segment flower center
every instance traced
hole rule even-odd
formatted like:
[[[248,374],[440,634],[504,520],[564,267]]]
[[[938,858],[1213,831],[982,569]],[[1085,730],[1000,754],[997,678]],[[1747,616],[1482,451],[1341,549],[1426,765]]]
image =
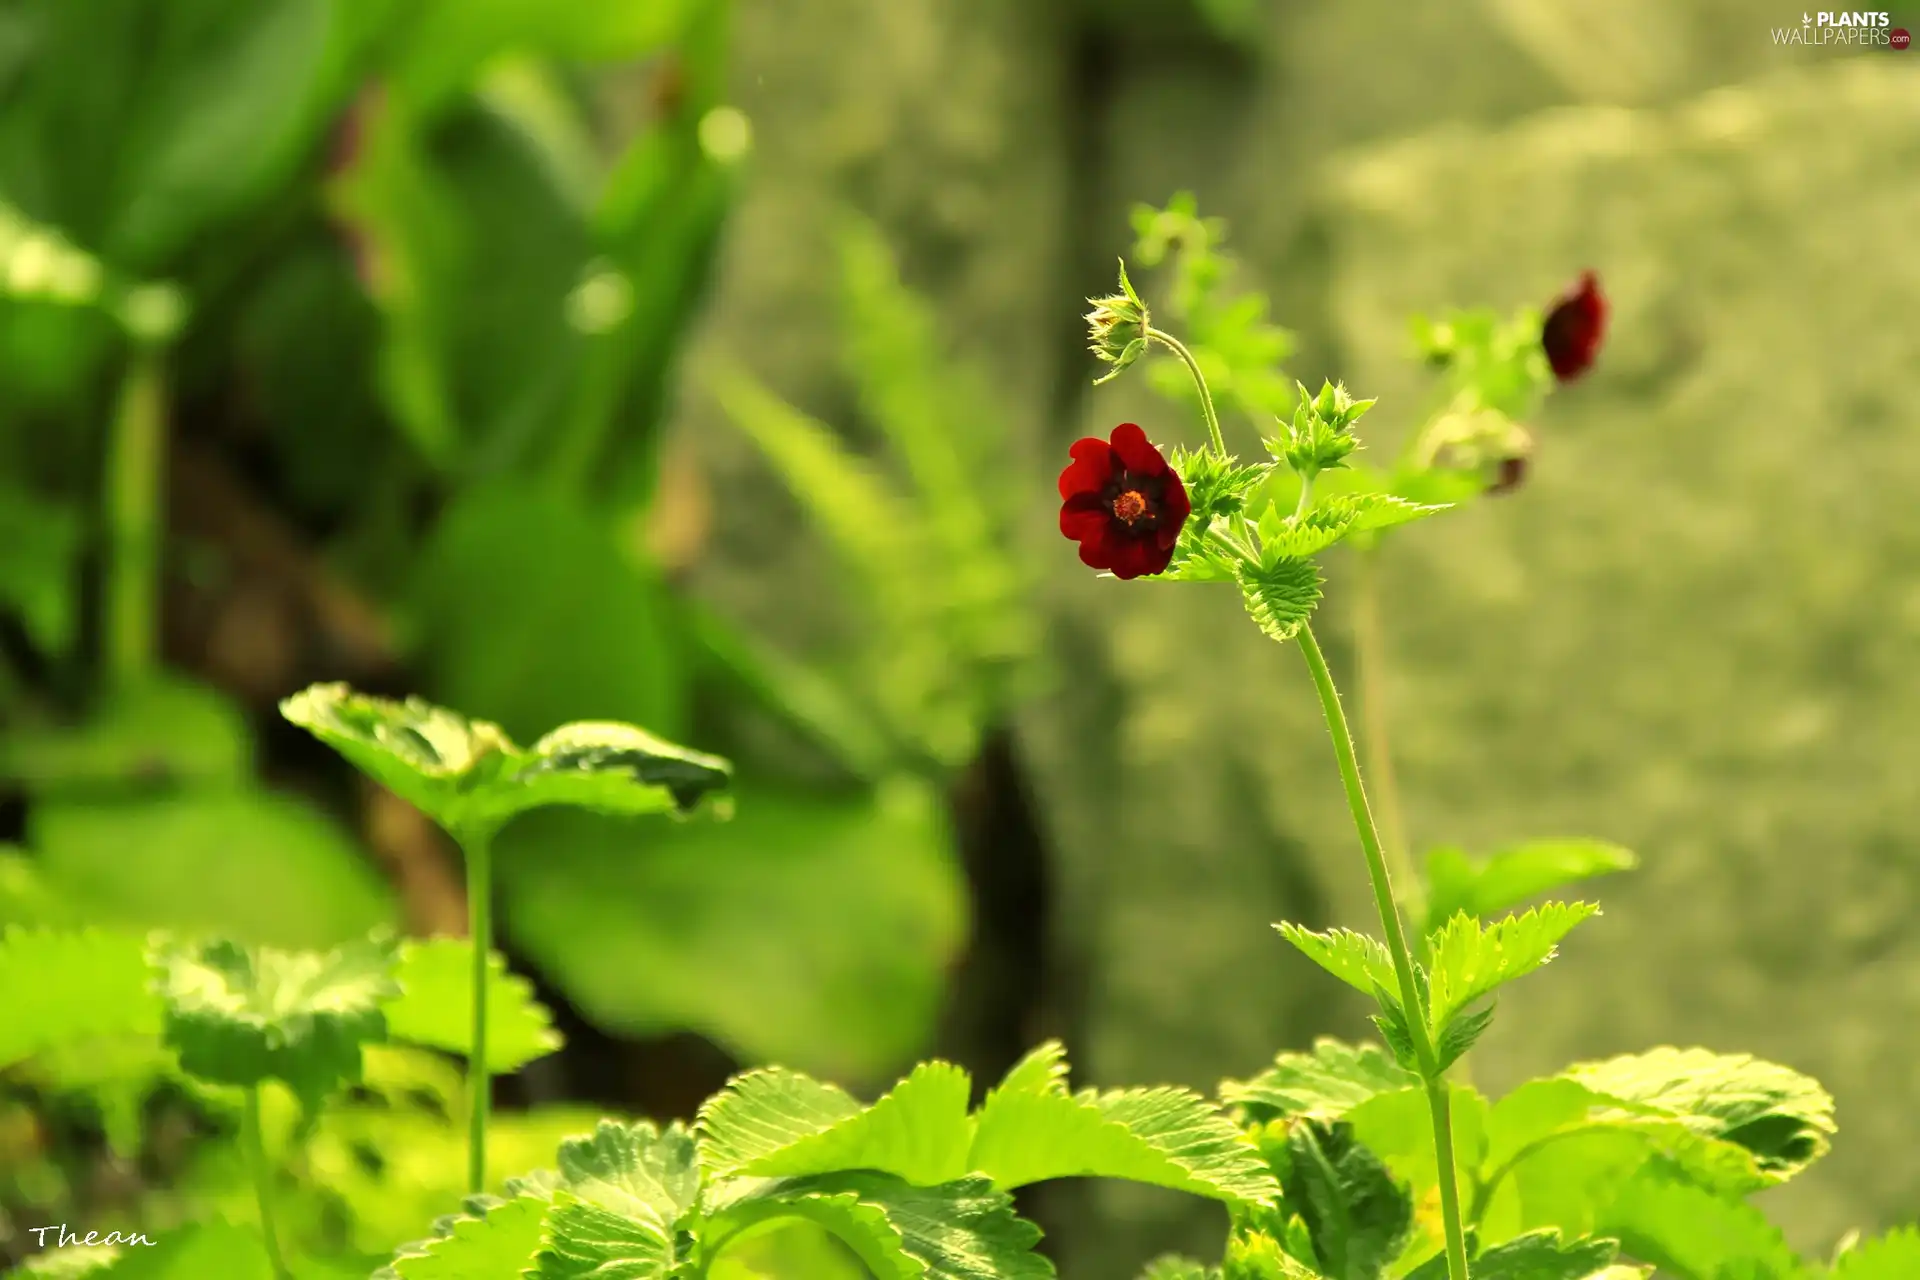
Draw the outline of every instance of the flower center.
[[[1116,517],[1130,525],[1148,513],[1148,504],[1143,494],[1136,490],[1129,489],[1120,494],[1112,501],[1112,509]]]

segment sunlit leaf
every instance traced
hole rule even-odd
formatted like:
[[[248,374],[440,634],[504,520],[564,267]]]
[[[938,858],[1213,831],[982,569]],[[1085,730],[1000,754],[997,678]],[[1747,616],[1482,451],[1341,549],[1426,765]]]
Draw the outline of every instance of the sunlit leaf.
[[[396,977],[401,992],[385,1009],[388,1034],[393,1039],[464,1054],[471,1048],[471,1025],[473,948],[467,939],[435,938],[402,943]],[[509,1073],[560,1048],[563,1042],[546,1009],[535,1000],[529,981],[508,971],[503,956],[494,951],[488,958],[488,1017],[486,1062],[491,1073]]]

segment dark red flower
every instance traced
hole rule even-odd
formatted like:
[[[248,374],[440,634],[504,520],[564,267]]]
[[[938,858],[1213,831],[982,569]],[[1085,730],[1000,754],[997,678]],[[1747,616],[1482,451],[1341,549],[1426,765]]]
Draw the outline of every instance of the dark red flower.
[[[1080,559],[1090,567],[1107,570],[1122,580],[1161,573],[1168,567],[1179,533],[1192,508],[1183,482],[1135,423],[1122,423],[1113,430],[1108,441],[1086,437],[1071,445],[1072,462],[1060,475],[1058,488],[1063,501],[1060,516],[1061,533],[1079,544]]]
[[[1586,270],[1574,285],[1558,298],[1546,316],[1542,332],[1542,344],[1556,378],[1563,383],[1570,382],[1585,373],[1593,364],[1604,335],[1608,310],[1594,271]]]

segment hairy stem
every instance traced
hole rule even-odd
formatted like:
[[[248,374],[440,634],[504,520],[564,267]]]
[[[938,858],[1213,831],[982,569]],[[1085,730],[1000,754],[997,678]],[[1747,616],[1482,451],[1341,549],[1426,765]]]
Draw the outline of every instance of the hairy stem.
[[[1353,616],[1357,688],[1367,769],[1386,862],[1393,876],[1396,900],[1418,933],[1426,918],[1425,888],[1412,862],[1406,836],[1389,738],[1386,690],[1385,649],[1378,594],[1377,547],[1356,547]]]
[[[1216,455],[1225,460],[1227,453],[1214,404],[1198,362],[1185,345],[1171,335],[1155,328],[1149,327],[1145,330],[1147,338],[1160,342],[1174,353],[1185,364],[1198,389],[1203,416],[1209,433],[1210,444]]]
[[[1450,1094],[1428,1033],[1425,1008],[1419,997],[1413,964],[1380,841],[1361,779],[1353,741],[1329,668],[1310,626],[1303,625],[1297,637],[1321,702],[1353,820],[1363,848],[1376,903],[1394,966],[1405,1020],[1425,1089],[1433,1130],[1450,1280],[1469,1280],[1451,1131]]]
[[[266,1157],[261,1129],[261,1101],[259,1084],[246,1086],[242,1120],[242,1141],[245,1159],[252,1174],[263,1238],[272,1269],[277,1280],[291,1280],[291,1274],[286,1265],[280,1247],[273,1213],[271,1192],[272,1172]]]
[[[108,432],[104,502],[108,544],[105,591],[105,665],[108,681],[119,686],[139,680],[152,668],[156,643],[161,539],[163,470],[166,440],[165,381],[161,355],[142,346],[133,352]]]
[[[487,1010],[488,964],[491,952],[492,910],[490,832],[469,835],[461,841],[465,856],[470,937],[473,959],[472,1031],[469,1058],[470,1119],[468,1161],[469,1194],[479,1194],[484,1190],[486,1163],[486,1133],[489,1113],[491,1076],[487,1053]]]

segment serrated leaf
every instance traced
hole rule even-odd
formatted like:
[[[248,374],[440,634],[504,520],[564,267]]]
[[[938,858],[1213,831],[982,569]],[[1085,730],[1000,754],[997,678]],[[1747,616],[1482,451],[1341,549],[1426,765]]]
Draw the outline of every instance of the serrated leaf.
[[[1308,620],[1319,600],[1322,580],[1313,562],[1308,559],[1282,559],[1275,563],[1255,568],[1242,562],[1235,563],[1234,570],[1248,613],[1267,635],[1283,643],[1291,640]]]
[[[1629,850],[1603,841],[1583,839],[1534,840],[1501,849],[1484,859],[1474,859],[1459,849],[1444,847],[1430,851],[1426,859],[1429,904],[1427,933],[1438,930],[1458,912],[1485,918],[1514,907],[1530,897],[1588,879],[1635,868],[1637,860]]]
[[[1218,1090],[1222,1102],[1240,1109],[1252,1119],[1266,1120],[1301,1116],[1326,1121],[1340,1119],[1353,1107],[1380,1093],[1416,1086],[1419,1077],[1396,1064],[1382,1048],[1371,1044],[1351,1045],[1332,1038],[1317,1038],[1310,1053],[1280,1053],[1271,1067],[1249,1081],[1224,1081]]]
[[[692,1132],[677,1121],[661,1130],[651,1123],[603,1120],[590,1136],[568,1139],[558,1149],[558,1171],[566,1188],[585,1201],[628,1217],[657,1224],[664,1231],[671,1231],[693,1208],[699,1196],[701,1177],[697,1146]]]
[[[1412,1229],[1413,1203],[1375,1154],[1355,1139],[1351,1126],[1303,1120],[1294,1124],[1287,1138],[1292,1167],[1285,1181],[1286,1200],[1305,1221],[1321,1271],[1333,1280],[1375,1280],[1384,1266],[1398,1255]]]
[[[968,1112],[970,1079],[965,1071],[948,1063],[935,1061],[917,1065],[895,1088],[868,1107],[820,1131],[762,1155],[742,1167],[739,1171],[758,1176],[799,1176],[851,1169],[873,1169],[889,1173],[916,1185],[933,1185],[958,1179],[969,1172],[968,1155],[975,1128]]]
[[[1486,928],[1474,917],[1457,913],[1429,942],[1430,966],[1429,1032],[1438,1040],[1451,1020],[1465,1007],[1496,988],[1536,970],[1552,959],[1558,942],[1580,922],[1598,913],[1598,907],[1587,903],[1547,903],[1520,916],[1509,916]]]
[[[1379,990],[1394,991],[1398,981],[1391,956],[1384,944],[1366,935],[1342,928],[1317,933],[1289,921],[1274,925],[1285,938],[1304,954],[1336,977],[1372,997]]]
[[[561,1190],[555,1193],[536,1267],[529,1275],[546,1280],[667,1280],[680,1262],[675,1237],[656,1221],[637,1219]]]
[[[1771,1181],[1784,1181],[1826,1152],[1835,1128],[1832,1098],[1816,1081],[1792,1069],[1745,1055],[1715,1053],[1706,1049],[1661,1048],[1568,1067],[1561,1075],[1608,1097],[1656,1108],[1683,1121],[1694,1131],[1745,1147]]]
[[[1040,1236],[1039,1228],[1015,1215],[1010,1198],[983,1178],[968,1178],[931,1187],[915,1187],[884,1173],[860,1171],[822,1175],[778,1183],[726,1211],[726,1218],[741,1226],[787,1214],[806,1217],[832,1230],[859,1255],[878,1280],[1052,1280],[1053,1264],[1032,1249]]]
[[[1619,1239],[1624,1252],[1685,1280],[1799,1280],[1810,1271],[1791,1251],[1780,1232],[1752,1205],[1717,1195],[1658,1170],[1648,1169],[1630,1179],[1600,1216],[1596,1229]]]
[[[1882,1236],[1863,1242],[1837,1259],[1831,1273],[1831,1280],[1909,1280],[1920,1275],[1920,1227],[1910,1226],[1896,1229]]]
[[[472,968],[474,951],[468,939],[443,937],[407,942],[401,945],[396,976],[401,993],[385,1009],[388,1035],[392,1039],[465,1054],[471,1046]],[[530,982],[507,970],[504,957],[495,951],[489,955],[487,1044],[485,1057],[490,1074],[507,1074],[562,1047],[562,1037],[552,1026],[550,1013],[534,998]]]
[[[1602,1238],[1584,1238],[1567,1241],[1556,1228],[1527,1233],[1489,1248],[1473,1257],[1470,1268],[1474,1280],[1599,1280],[1609,1271],[1619,1251],[1618,1241]],[[1431,1258],[1408,1274],[1406,1280],[1445,1280],[1449,1273],[1444,1253]]]
[[[697,1126],[701,1138],[702,1162],[714,1176],[733,1176],[754,1162],[857,1116],[863,1106],[839,1087],[781,1067],[755,1069],[732,1078],[721,1092],[708,1099],[699,1110]]]
[[[251,949],[218,940],[195,944],[162,944],[153,955],[161,971],[158,989],[165,1008],[165,1035],[186,1071],[211,1082],[247,1086],[276,1078],[289,1085],[311,1107],[336,1087],[360,1078],[362,1045],[385,1039],[384,1003],[399,993],[393,977],[397,951],[392,941],[372,940],[322,953]]]
[[[1164,1255],[1150,1261],[1138,1280],[1219,1280],[1217,1271],[1191,1259],[1175,1255]]]
[[[1322,1273],[1291,1256],[1279,1241],[1263,1231],[1237,1231],[1230,1237],[1220,1273],[1220,1280],[1322,1280]],[[1204,1279],[1206,1273],[1197,1273]]]
[[[1434,1044],[1437,1069],[1444,1071],[1468,1051],[1490,1024],[1495,1011],[1495,1003],[1490,1001],[1482,1007],[1464,1012],[1447,1023],[1436,1038]]]
[[[1110,1177],[1142,1182],[1227,1201],[1262,1201],[1278,1190],[1256,1152],[1244,1142],[1237,1128],[1207,1101],[1184,1089],[1158,1088],[1069,1094],[1061,1076],[1052,1071],[1057,1059],[1030,1057],[1003,1086],[991,1092],[978,1113],[968,1168],[988,1175],[1002,1191],[1060,1177]]]
[[[1064,1045],[1056,1040],[1049,1040],[1029,1051],[1010,1069],[994,1090],[999,1093],[1034,1093],[1065,1092],[1069,1069]]]
[[[430,1238],[401,1247],[392,1263],[373,1274],[372,1280],[518,1280],[533,1264],[543,1241],[549,1205],[538,1198],[520,1197],[504,1200],[481,1196],[469,1202],[469,1213],[441,1218]]]
[[[154,973],[142,939],[91,930],[69,933],[12,928],[0,935],[0,1070],[58,1046],[96,1037],[158,1034],[162,1025],[162,1005],[151,989]]]
[[[281,703],[282,714],[334,748],[365,773],[414,805],[461,839],[489,834],[519,812],[546,805],[568,805],[616,814],[689,813],[705,799],[722,795],[732,776],[727,761],[684,748],[629,725],[589,722],[565,725],[549,733],[527,751],[517,747],[497,725],[463,716],[415,698],[400,702],[359,694],[342,684],[315,685]]]

